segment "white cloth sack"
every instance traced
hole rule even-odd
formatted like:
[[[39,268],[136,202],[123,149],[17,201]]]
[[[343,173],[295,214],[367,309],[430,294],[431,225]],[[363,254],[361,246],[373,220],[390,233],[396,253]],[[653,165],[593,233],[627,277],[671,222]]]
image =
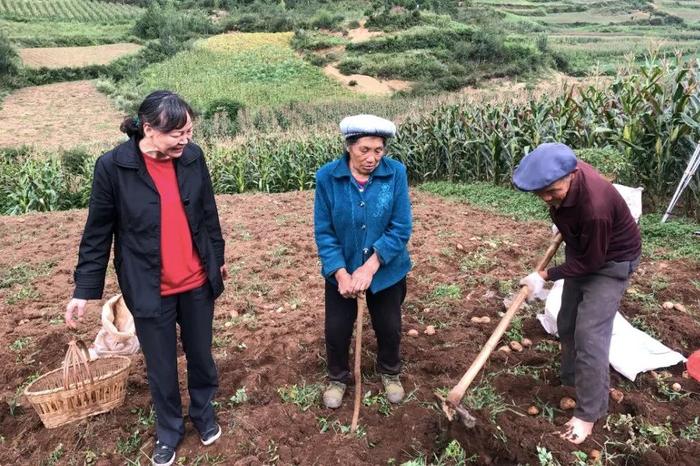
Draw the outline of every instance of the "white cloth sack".
[[[121,294],[118,294],[110,299],[103,305],[101,319],[102,323],[102,327],[98,333],[90,350],[91,358],[94,359],[98,357],[116,355],[128,355],[136,353],[140,347],[138,339],[135,333],[135,326],[133,316],[127,307]]]
[[[671,366],[686,360],[681,354],[672,350],[642,331],[634,327],[618,312],[614,318],[609,358],[611,364],[615,370],[633,382],[638,373],[659,368]],[[537,318],[549,334],[558,336],[557,325],[557,318],[561,305],[564,280],[558,280],[554,284],[546,298],[544,314],[538,314]],[[642,204],[641,199],[643,188],[633,188],[617,184],[613,184],[626,202],[635,221],[638,222],[642,212]]]
[[[613,184],[617,191],[621,194],[627,205],[634,220],[638,223],[642,213],[642,196],[643,188],[641,187],[633,188],[618,184]]]

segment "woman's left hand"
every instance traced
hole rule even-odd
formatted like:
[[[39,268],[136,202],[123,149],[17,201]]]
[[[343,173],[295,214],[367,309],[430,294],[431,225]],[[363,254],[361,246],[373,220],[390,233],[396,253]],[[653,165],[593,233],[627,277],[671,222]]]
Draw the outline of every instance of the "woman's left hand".
[[[373,276],[379,268],[380,264],[379,258],[375,252],[363,265],[354,271],[351,277],[352,279],[352,291],[354,295],[365,291],[370,287]]]
[[[220,268],[221,275],[223,280],[227,280],[228,278],[228,272],[226,266],[227,265],[222,265]]]

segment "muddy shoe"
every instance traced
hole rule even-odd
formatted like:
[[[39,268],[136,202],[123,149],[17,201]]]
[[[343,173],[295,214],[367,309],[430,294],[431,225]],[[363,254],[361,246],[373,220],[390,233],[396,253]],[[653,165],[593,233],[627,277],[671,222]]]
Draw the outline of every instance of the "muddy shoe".
[[[218,424],[214,424],[201,435],[200,439],[203,445],[207,446],[217,441],[220,437],[222,433],[222,429]]]
[[[151,460],[153,466],[169,466],[173,464],[176,456],[175,449],[167,445],[157,441]]]
[[[401,383],[398,375],[394,375],[382,374],[381,378],[386,394],[388,401],[392,403],[399,403],[404,397],[405,393]]]
[[[346,384],[339,382],[335,381],[331,381],[324,392],[323,397],[324,405],[328,408],[335,409],[341,406],[343,397],[346,389]]]

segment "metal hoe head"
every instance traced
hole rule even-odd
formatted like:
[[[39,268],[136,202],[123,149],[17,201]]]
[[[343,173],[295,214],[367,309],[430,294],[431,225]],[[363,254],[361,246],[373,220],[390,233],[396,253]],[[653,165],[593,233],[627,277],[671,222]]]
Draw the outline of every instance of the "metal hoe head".
[[[450,422],[454,421],[456,419],[460,421],[468,429],[474,428],[476,424],[476,420],[467,410],[467,409],[461,406],[455,406],[446,399],[437,393],[436,396],[440,402],[440,407]]]

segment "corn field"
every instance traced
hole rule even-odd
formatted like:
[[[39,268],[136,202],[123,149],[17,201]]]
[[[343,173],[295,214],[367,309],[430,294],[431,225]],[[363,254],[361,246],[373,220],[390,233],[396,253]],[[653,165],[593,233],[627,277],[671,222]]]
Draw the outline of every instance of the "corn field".
[[[612,147],[623,153],[631,168],[619,176],[621,182],[644,187],[649,201],[661,200],[672,192],[686,167],[688,159],[700,137],[700,93],[698,86],[700,71],[696,62],[668,63],[649,64],[617,78],[606,88],[587,87],[580,89],[571,88],[561,96],[540,98],[522,104],[473,106],[453,105],[437,109],[427,115],[409,120],[401,125],[400,136],[393,145],[393,151],[409,168],[411,179],[415,182],[432,180],[467,181],[486,180],[502,183],[508,182],[515,167],[524,154],[542,142],[561,141],[575,148]],[[700,200],[700,185],[696,179],[689,189],[695,206]]]
[[[634,72],[619,76],[605,87],[568,88],[561,96],[547,96],[529,101],[494,104],[445,103],[423,114],[413,113],[399,125],[399,136],[390,144],[389,153],[406,164],[412,183],[441,180],[456,182],[487,181],[508,185],[514,169],[524,154],[542,142],[561,141],[576,149],[597,148],[592,157],[614,166],[619,183],[644,187],[647,203],[656,208],[668,200],[687,165],[688,159],[700,137],[700,92],[697,87],[700,71],[696,62],[669,63],[645,65]],[[203,141],[216,193],[238,193],[253,190],[268,192],[311,189],[314,185],[314,174],[320,166],[342,153],[342,144],[336,129],[310,126],[306,131],[295,130],[271,135],[251,134],[241,141],[217,139]],[[3,158],[0,168],[0,213],[13,214],[34,210],[51,210],[85,206],[89,197],[91,170],[95,154],[68,157],[60,156]],[[700,184],[696,176],[684,198],[686,212],[697,216],[700,203]]]
[[[128,22],[136,19],[143,12],[142,8],[126,4],[101,2],[94,0],[0,0],[0,17],[15,20],[34,20],[39,19],[55,21],[70,21],[92,23],[103,23],[107,24]]]

